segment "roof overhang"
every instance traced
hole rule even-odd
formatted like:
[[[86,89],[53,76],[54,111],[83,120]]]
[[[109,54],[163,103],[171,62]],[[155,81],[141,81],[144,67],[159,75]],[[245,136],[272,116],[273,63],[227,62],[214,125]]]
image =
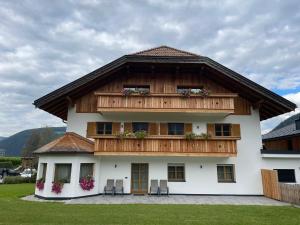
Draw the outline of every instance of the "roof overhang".
[[[247,99],[256,107],[260,109],[261,121],[288,112],[292,111],[296,108],[295,104],[254,82],[235,72],[207,57],[199,56],[152,56],[130,55],[126,55],[86,75],[50,93],[34,101],[35,106],[56,116],[64,120],[67,120],[67,113],[70,102],[84,95],[105,83],[105,80],[114,73],[129,65],[147,64],[152,65],[174,65],[172,64],[185,65],[204,66],[214,73],[213,79],[221,83],[219,79],[223,80],[224,85],[227,85],[231,88],[235,88],[238,93],[241,93],[241,96]]]

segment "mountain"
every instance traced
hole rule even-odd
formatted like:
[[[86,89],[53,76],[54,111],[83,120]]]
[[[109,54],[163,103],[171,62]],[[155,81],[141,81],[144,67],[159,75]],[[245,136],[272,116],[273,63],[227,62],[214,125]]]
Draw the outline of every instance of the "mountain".
[[[35,131],[39,133],[44,129],[47,129],[45,128],[38,128],[34,129],[30,129],[19,132],[13,135],[2,140],[0,140],[0,150],[3,149],[5,150],[5,156],[21,156],[21,153],[24,146],[28,139],[31,135]],[[66,131],[66,127],[46,127],[49,129],[53,129],[53,132],[57,135],[55,136],[60,136],[64,134]]]
[[[0,136],[0,141],[1,141],[7,138],[8,137],[4,137]]]

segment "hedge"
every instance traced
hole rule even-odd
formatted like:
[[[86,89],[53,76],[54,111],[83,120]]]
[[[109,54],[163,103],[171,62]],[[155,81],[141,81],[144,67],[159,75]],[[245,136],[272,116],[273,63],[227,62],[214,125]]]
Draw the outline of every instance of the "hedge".
[[[6,176],[5,178],[4,176],[3,183],[6,184],[12,184],[29,183],[35,183],[36,181],[36,176],[33,176],[29,178],[29,177],[24,178],[20,176]]]
[[[0,157],[0,162],[11,162],[14,167],[17,166],[21,165],[21,158],[19,157]]]
[[[3,162],[0,161],[0,168],[12,168],[13,166],[12,162],[11,161]]]

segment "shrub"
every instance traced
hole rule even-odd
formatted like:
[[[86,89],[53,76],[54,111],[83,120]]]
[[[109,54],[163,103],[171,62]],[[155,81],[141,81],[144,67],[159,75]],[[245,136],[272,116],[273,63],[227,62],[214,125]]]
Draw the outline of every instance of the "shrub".
[[[146,96],[150,94],[149,90],[145,89],[146,90],[139,90],[138,93],[143,96]]]
[[[10,161],[6,161],[8,162],[0,162],[0,168],[12,168],[13,166],[12,162]]]
[[[129,96],[134,93],[135,93],[135,91],[130,89],[124,89],[122,92],[124,96]]]
[[[3,179],[3,183],[6,184],[12,184],[29,183],[35,183],[36,181],[36,175],[34,175],[30,177],[13,176],[5,176]]]
[[[0,157],[0,162],[11,162],[14,167],[21,165],[21,158],[19,157]]]
[[[197,135],[196,134],[192,132],[187,132],[189,133],[185,133],[185,138],[188,140],[193,140],[197,138]]]
[[[138,131],[134,133],[135,137],[138,139],[143,139],[147,136],[147,132],[142,130],[143,131]]]

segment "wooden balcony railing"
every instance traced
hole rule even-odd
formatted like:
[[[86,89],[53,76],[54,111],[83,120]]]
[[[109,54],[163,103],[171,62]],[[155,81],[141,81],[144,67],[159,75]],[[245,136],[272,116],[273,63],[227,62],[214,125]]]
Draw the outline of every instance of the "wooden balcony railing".
[[[125,97],[122,93],[102,93],[96,92],[97,98],[97,111],[100,112],[176,112],[199,113],[222,113],[229,114],[234,113],[234,98],[238,96],[235,94],[211,94],[207,96],[203,97],[194,94],[188,97],[185,97],[179,94],[153,94],[142,96],[138,94],[133,94]]]
[[[95,138],[95,155],[127,155],[150,156],[200,156],[223,157],[237,156],[237,146],[236,142],[237,138],[230,137],[224,138],[197,139],[193,140],[187,140],[183,137],[163,136],[149,136],[144,139],[128,138],[120,139],[114,136],[100,136]]]

